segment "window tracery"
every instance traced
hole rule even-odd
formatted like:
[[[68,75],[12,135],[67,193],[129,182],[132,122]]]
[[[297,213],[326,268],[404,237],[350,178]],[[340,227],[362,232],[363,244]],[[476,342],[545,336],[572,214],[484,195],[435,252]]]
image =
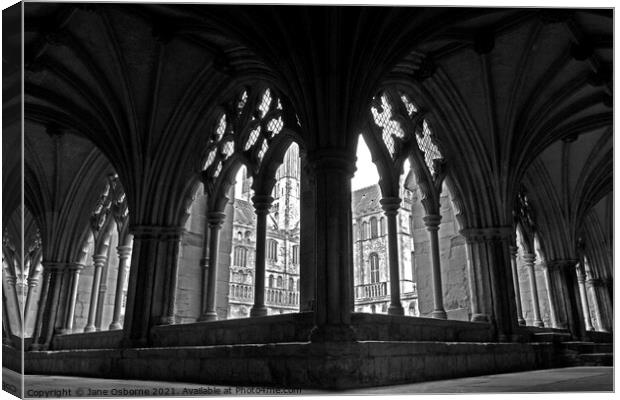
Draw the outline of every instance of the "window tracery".
[[[443,161],[443,157],[437,145],[434,141],[432,130],[422,111],[414,103],[406,93],[388,88],[373,98],[370,110],[373,122],[381,130],[381,140],[392,159],[395,160],[401,156],[408,143],[415,137],[418,149],[424,154],[424,162],[432,175],[438,174],[439,164]]]
[[[206,156],[202,169],[209,178],[218,178],[226,162],[237,152],[243,153],[251,164],[248,172],[252,174],[258,170],[271,143],[281,132],[285,126],[284,111],[281,98],[271,89],[267,87],[247,87],[240,92],[235,100],[222,106],[221,114],[208,140],[205,152]]]

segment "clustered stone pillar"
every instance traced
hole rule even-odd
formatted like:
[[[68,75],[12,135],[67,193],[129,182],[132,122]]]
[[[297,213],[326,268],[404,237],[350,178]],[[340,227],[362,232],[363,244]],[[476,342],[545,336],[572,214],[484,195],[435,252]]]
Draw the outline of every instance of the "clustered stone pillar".
[[[67,264],[63,263],[48,262],[44,260],[43,265],[44,271],[47,272],[47,278],[41,296],[39,321],[37,324],[33,338],[32,350],[45,350],[49,348],[54,333],[54,329],[58,311],[60,294],[62,279],[62,273]]]
[[[546,262],[543,262],[541,266],[544,275],[545,281],[545,286],[547,295],[547,299],[549,306],[549,310],[551,323],[553,328],[558,328],[558,319],[556,311],[556,303],[552,297],[553,295],[551,289],[550,283],[550,279],[551,279],[548,266]]]
[[[585,276],[585,272],[581,263],[576,264],[576,272],[582,310],[583,310],[584,322],[586,331],[592,331],[593,329],[587,292],[585,282],[586,278]]]
[[[595,317],[599,324],[598,329],[603,332],[609,332],[610,330],[607,323],[607,318],[603,313],[601,309],[600,300],[600,296],[604,286],[603,280],[595,278],[590,278],[585,281],[586,289],[589,288],[592,294],[592,303],[594,310]]]
[[[79,280],[79,275],[84,266],[80,264],[74,264],[67,267],[69,272],[67,285],[68,291],[68,301],[66,310],[65,317],[64,325],[61,331],[63,334],[71,333],[73,330],[74,319],[78,288]]]
[[[23,326],[22,322],[22,318],[20,310],[20,305],[19,296],[17,292],[17,286],[16,288],[17,279],[12,270],[7,275],[6,280],[13,295],[16,308],[15,311],[18,327]]]
[[[309,155],[314,167],[315,185],[314,197],[316,206],[315,220],[316,224],[315,234],[316,244],[316,301],[314,317],[315,325],[310,334],[310,340],[314,342],[342,342],[355,340],[355,334],[351,326],[352,292],[352,267],[351,182],[354,170],[354,163],[343,149],[322,149]]]
[[[531,292],[532,310],[533,308],[534,317],[533,324],[537,327],[543,327],[544,325],[541,318],[540,308],[539,303],[537,283],[535,269],[535,260],[536,256],[532,253],[524,253],[523,256],[524,265],[528,271]]]
[[[112,321],[109,328],[111,330],[115,330],[122,329],[121,316],[123,299],[125,293],[124,288],[126,284],[132,247],[127,245],[123,246],[118,246],[117,249],[119,262],[117,276],[115,295],[114,306]]]
[[[433,214],[429,214],[423,218],[424,221],[430,236],[431,254],[431,263],[432,271],[433,289],[434,309],[431,315],[433,318],[442,319],[448,319],[443,304],[443,292],[441,272],[441,264],[438,232],[441,219],[441,215]]]
[[[12,340],[12,329],[10,321],[8,312],[7,299],[3,290],[2,295],[2,312],[3,334],[3,343],[11,344]]]
[[[551,297],[555,303],[556,318],[558,319],[558,327],[564,329],[568,329],[576,340],[581,340],[584,336],[583,327],[580,315],[580,305],[578,300],[577,302],[578,291],[575,280],[576,276],[575,271],[576,260],[548,260],[547,265],[549,269]]]
[[[380,202],[387,218],[388,249],[390,282],[390,305],[388,309],[388,314],[393,315],[404,315],[404,310],[401,303],[400,284],[400,278],[399,274],[400,266],[398,250],[397,223],[398,210],[399,210],[401,199],[396,197],[381,198]]]
[[[517,315],[517,320],[519,325],[526,325],[526,322],[523,316],[522,309],[520,287],[518,272],[517,260],[517,256],[518,248],[513,245],[510,246],[511,264],[515,295],[515,299]]]
[[[174,314],[174,298],[176,291],[176,280],[178,245],[183,228],[174,226],[137,225],[130,228],[133,235],[133,243],[131,264],[127,297],[126,312],[123,327],[124,334],[123,345],[137,347],[147,346],[150,342],[150,332],[152,327],[164,323],[169,323]]]
[[[165,253],[161,255],[165,261],[163,289],[163,310],[159,322],[161,324],[176,324],[176,291],[178,284],[178,258],[182,234],[182,230],[173,228],[168,228],[162,232],[160,239],[160,249]]]
[[[517,340],[517,322],[514,289],[512,277],[509,247],[511,241],[513,228],[509,226],[503,227],[477,228],[462,229],[462,233],[466,238],[470,257],[469,270],[469,276],[472,310],[472,321],[489,321],[493,323],[496,331],[497,339],[502,342],[506,341]]]
[[[267,223],[266,221],[269,210],[274,199],[270,196],[266,195],[255,195],[252,199],[257,217],[256,230],[256,246],[255,269],[255,281],[254,304],[250,312],[250,316],[263,316],[267,315],[267,309],[265,305],[264,293],[265,289],[265,272],[266,240]]]
[[[207,287],[205,307],[199,321],[213,321],[218,319],[216,308],[217,271],[220,234],[221,228],[225,218],[225,214],[222,212],[209,212],[207,216],[207,221],[209,225],[209,241],[209,266],[207,280]]]
[[[315,242],[316,238],[314,234],[315,230],[316,212],[314,193],[314,173],[308,160],[306,155],[302,153],[301,160],[301,167],[300,188],[301,192],[300,201],[300,222],[303,227],[300,232],[299,264],[300,282],[300,312],[309,311],[313,311],[315,300],[315,280],[316,263]]]
[[[91,290],[91,294],[87,324],[84,329],[84,332],[91,332],[96,330],[95,322],[96,314],[97,314],[98,298],[100,293],[99,288],[100,286],[103,268],[107,260],[107,256],[103,254],[99,254],[97,255],[93,255],[93,278]]]
[[[26,330],[28,319],[31,313],[31,305],[33,297],[33,292],[35,287],[37,287],[39,283],[40,273],[34,270],[34,266],[31,266],[31,270],[29,271],[29,275],[27,279],[28,291],[27,290],[26,300],[24,308],[24,331]]]

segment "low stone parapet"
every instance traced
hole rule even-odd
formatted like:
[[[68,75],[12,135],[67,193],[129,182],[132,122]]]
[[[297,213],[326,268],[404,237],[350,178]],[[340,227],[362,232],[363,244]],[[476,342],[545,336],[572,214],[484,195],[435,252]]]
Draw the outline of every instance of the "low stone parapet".
[[[54,336],[51,349],[56,350],[87,349],[111,349],[119,347],[123,337],[123,330],[113,330],[111,331],[103,331],[83,333],[59,334]]]
[[[254,385],[278,387],[339,389],[414,382],[555,367],[553,346],[549,344],[500,343],[385,342],[369,341],[346,343],[294,343],[165,348],[31,352],[26,354],[26,373],[83,376],[122,379],[138,379],[249,386]]]
[[[152,346],[202,346],[236,344],[264,343],[303,342],[308,340],[309,333],[313,326],[313,313],[296,313],[228,320],[157,326],[152,329]]]
[[[356,332],[358,340],[407,341],[435,341],[458,342],[489,342],[493,340],[491,326],[487,323],[437,319],[429,318],[360,313],[353,313],[352,318],[352,324]]]

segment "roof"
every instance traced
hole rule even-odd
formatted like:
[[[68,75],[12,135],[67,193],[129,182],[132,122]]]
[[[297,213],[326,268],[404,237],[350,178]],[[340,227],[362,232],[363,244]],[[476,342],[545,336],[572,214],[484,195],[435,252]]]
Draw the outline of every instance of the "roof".
[[[365,214],[383,210],[379,202],[382,197],[379,185],[376,184],[371,186],[356,190],[352,194],[352,212],[354,218]]]

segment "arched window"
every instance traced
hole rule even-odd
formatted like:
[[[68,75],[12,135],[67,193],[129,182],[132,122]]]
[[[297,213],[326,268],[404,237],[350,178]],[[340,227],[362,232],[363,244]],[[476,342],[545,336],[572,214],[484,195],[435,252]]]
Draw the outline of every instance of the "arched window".
[[[278,288],[282,288],[283,284],[283,280],[281,276],[278,276],[277,279],[277,286]]]
[[[380,226],[380,236],[382,236],[386,235],[386,228],[385,221],[385,217],[381,217],[380,220],[379,224]]]
[[[292,263],[295,265],[299,264],[299,246],[297,245],[293,245],[292,248]]]
[[[365,220],[362,225],[361,238],[363,240],[367,239],[368,228],[368,224]]]
[[[371,253],[370,256],[370,267],[371,283],[375,283],[379,282],[379,257],[377,253]]]
[[[270,273],[268,280],[268,286],[269,288],[273,288],[274,284],[274,276],[271,274]]]
[[[248,240],[251,238],[251,231],[247,230],[249,231],[245,231],[245,239]]]
[[[237,246],[234,250],[233,264],[236,266],[242,267],[246,267],[247,265],[247,250],[246,248],[241,246]]]
[[[240,230],[237,234],[237,239],[241,241],[243,239],[243,235],[241,231]]]
[[[300,290],[300,279],[297,279],[296,282],[296,291],[299,292]]]
[[[372,217],[370,220],[370,234],[371,238],[375,238],[378,236],[378,232],[377,219],[376,217]]]
[[[289,278],[289,285],[288,290],[290,291],[294,291],[295,287],[294,279],[292,278],[293,277]]]
[[[267,258],[271,261],[277,261],[277,257],[278,245],[277,241],[273,239],[269,239],[268,244],[268,251]]]
[[[357,224],[354,222],[352,226],[353,238],[354,242],[357,241],[359,236],[358,233],[357,228],[358,230]]]

